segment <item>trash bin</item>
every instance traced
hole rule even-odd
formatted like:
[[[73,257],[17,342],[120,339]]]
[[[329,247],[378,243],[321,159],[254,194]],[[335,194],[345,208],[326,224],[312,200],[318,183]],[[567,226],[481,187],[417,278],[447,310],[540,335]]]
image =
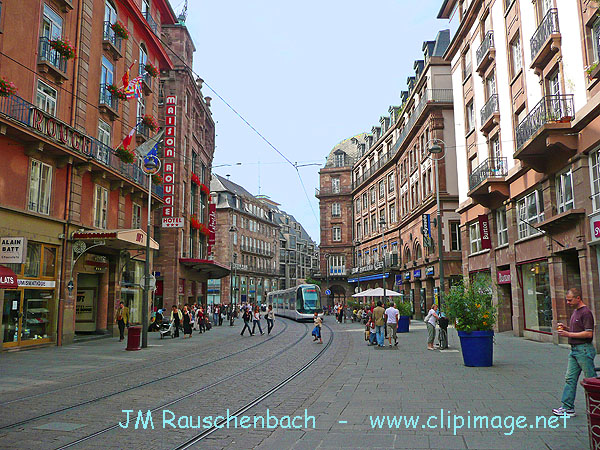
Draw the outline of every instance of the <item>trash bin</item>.
[[[139,350],[141,349],[140,345],[141,327],[135,326],[128,327],[127,346],[126,350],[131,351]]]
[[[580,381],[586,393],[586,402],[588,422],[588,428],[590,444],[590,448],[595,449],[600,447],[600,378],[587,378]]]

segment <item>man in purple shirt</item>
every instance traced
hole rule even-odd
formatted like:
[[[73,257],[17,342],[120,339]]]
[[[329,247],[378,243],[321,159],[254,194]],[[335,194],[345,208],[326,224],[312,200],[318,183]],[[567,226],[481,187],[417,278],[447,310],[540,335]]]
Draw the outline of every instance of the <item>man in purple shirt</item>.
[[[566,301],[568,305],[575,308],[571,316],[569,327],[561,323],[557,324],[558,336],[568,337],[568,341],[571,346],[565,380],[566,381],[562,397],[562,406],[553,410],[554,415],[571,417],[575,416],[574,403],[578,379],[583,369],[585,378],[596,377],[594,359],[596,352],[592,343],[594,326],[594,319],[591,311],[582,301],[580,289],[572,288],[567,291]]]

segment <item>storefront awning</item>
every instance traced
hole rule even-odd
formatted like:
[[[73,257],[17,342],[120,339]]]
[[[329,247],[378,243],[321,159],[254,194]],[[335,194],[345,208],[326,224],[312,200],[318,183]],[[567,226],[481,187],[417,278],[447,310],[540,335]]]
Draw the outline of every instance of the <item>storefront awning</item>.
[[[185,266],[207,274],[207,279],[220,279],[230,274],[230,270],[227,266],[223,265],[211,260],[200,259],[190,258],[179,258],[179,262]]]
[[[86,231],[78,231],[73,234],[73,239],[88,241],[105,241],[105,246],[111,248],[121,250],[141,247],[145,249],[146,243],[146,233],[141,229],[122,229],[120,230]],[[159,250],[159,244],[150,237],[150,248],[154,250]]]
[[[0,289],[18,289],[17,278],[16,274],[9,268],[4,266],[0,266]]]

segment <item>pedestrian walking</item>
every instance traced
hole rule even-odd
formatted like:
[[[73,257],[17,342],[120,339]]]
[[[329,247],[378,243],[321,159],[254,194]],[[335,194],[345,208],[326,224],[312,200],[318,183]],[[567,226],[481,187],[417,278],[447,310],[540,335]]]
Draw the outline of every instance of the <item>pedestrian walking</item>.
[[[187,305],[184,305],[183,310],[183,320],[184,340],[186,337],[191,338],[192,334],[192,320],[190,311]]]
[[[313,338],[314,336],[313,342],[315,342],[318,340],[321,345],[323,343],[322,338],[321,331],[322,323],[322,319],[319,317],[317,312],[315,312],[314,315],[313,322],[314,320],[315,327],[312,332]]]
[[[574,404],[578,379],[583,370],[585,378],[596,377],[594,361],[596,352],[592,343],[594,324],[594,318],[592,312],[584,303],[581,296],[581,291],[577,288],[572,288],[567,291],[566,300],[567,304],[574,309],[572,313],[568,327],[561,323],[557,323],[557,331],[559,336],[568,338],[568,343],[572,346],[569,354],[562,399],[562,406],[552,410],[554,415],[571,417],[575,416]]]
[[[253,315],[253,323],[252,334],[254,334],[256,325],[258,325],[259,330],[261,335],[264,335],[264,331],[263,333],[260,322],[260,310],[258,306],[256,306]]]
[[[385,317],[385,310],[382,306],[382,302],[378,301],[376,306],[373,311],[373,319],[375,323],[376,329],[377,343],[379,347],[384,347],[384,339]]]
[[[176,305],[173,305],[172,308],[171,317],[171,321],[174,325],[174,333],[173,337],[179,337],[179,330],[181,323],[180,311],[178,309]]]
[[[369,318],[369,319],[366,325],[368,331],[367,331],[369,336],[367,340],[368,340],[368,345],[377,345],[376,325],[373,319]]]
[[[397,346],[398,344],[397,336],[397,332],[399,316],[399,310],[395,306],[395,305],[392,301],[389,307],[385,310],[385,314],[387,319],[387,334],[390,348],[392,345],[392,337],[394,340],[394,345]]]
[[[117,322],[120,334],[120,342],[124,341],[124,332],[125,328],[129,323],[129,311],[127,307],[125,307],[123,302],[121,301],[118,308],[116,316],[116,322]]]
[[[244,322],[244,326],[242,332],[240,333],[242,337],[243,336],[246,329],[248,329],[250,336],[253,336],[253,333],[250,328],[250,321],[252,320],[252,316],[248,310],[246,309],[243,314],[242,318]]]
[[[267,324],[268,335],[270,335],[274,325],[274,317],[273,306],[269,304],[266,316]]]
[[[434,350],[434,344],[436,329],[436,325],[439,318],[437,311],[438,308],[436,304],[433,304],[426,317],[425,322],[427,326],[428,333],[428,337],[427,346],[428,350]]]
[[[201,335],[205,330],[205,321],[204,312],[202,307],[198,307],[200,308],[197,310],[196,319],[197,323],[199,332]]]
[[[217,326],[219,318],[220,309],[220,305],[216,305],[214,309],[213,316],[213,325],[216,326]]]

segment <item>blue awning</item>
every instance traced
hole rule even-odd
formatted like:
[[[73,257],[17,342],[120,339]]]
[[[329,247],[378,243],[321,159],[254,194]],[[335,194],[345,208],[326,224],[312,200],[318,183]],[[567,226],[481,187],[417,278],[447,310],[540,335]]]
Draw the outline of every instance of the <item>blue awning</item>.
[[[382,279],[383,277],[381,273],[379,274],[371,275],[363,277],[360,277],[360,282],[361,281],[369,281],[371,280]],[[358,282],[359,278],[352,278],[347,280],[350,283]],[[389,273],[385,273],[385,278],[388,278],[390,274]]]

